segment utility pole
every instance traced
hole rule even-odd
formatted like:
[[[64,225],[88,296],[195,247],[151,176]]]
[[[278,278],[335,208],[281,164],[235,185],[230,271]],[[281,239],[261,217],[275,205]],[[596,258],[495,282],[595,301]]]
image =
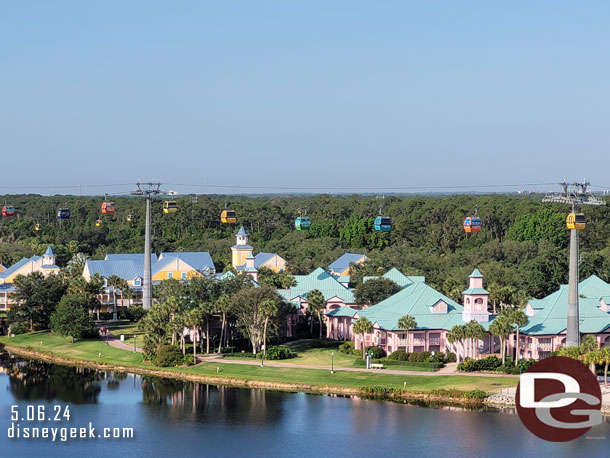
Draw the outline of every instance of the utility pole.
[[[579,319],[579,296],[578,292],[579,274],[579,255],[578,230],[585,228],[585,220],[584,215],[580,213],[580,206],[585,205],[594,205],[596,206],[605,205],[605,201],[596,198],[589,189],[590,183],[586,180],[581,183],[575,182],[567,184],[564,180],[558,184],[563,188],[561,192],[548,194],[543,198],[542,202],[561,203],[571,205],[571,211],[566,220],[570,234],[569,269],[568,304],[566,347],[578,346],[580,342]]]
[[[143,293],[143,309],[149,309],[152,305],[152,285],[151,262],[151,196],[160,194],[161,183],[157,182],[152,182],[144,183],[136,182],[137,189],[131,192],[132,195],[141,195],[146,196],[146,208],[145,231],[145,235],[143,285],[142,291]]]

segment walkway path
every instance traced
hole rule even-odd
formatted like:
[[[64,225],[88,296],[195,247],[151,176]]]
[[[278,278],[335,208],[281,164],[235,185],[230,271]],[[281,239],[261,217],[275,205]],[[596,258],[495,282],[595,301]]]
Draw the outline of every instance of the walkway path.
[[[133,345],[129,345],[123,342],[118,338],[116,336],[108,335],[107,342],[109,346],[120,349],[125,350],[132,351],[133,353]],[[141,353],[143,349],[139,348],[136,348],[136,352]],[[100,340],[106,341],[106,337],[100,337]]]

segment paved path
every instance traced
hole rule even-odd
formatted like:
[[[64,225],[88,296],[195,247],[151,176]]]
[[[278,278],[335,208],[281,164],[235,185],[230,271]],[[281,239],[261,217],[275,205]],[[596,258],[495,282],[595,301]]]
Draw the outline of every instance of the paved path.
[[[125,350],[132,351],[133,353],[133,345],[130,345],[120,341],[120,338],[110,335],[109,334],[107,342],[109,346],[120,349]],[[139,348],[136,348],[136,352],[141,353],[143,349]],[[100,337],[100,340],[106,341],[106,337]]]

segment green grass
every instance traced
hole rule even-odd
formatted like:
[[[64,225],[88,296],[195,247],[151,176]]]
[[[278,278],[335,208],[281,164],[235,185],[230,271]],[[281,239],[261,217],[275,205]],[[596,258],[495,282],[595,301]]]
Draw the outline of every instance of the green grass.
[[[132,347],[133,347],[134,335],[136,335],[136,348],[142,348],[144,341],[144,332],[138,329],[137,323],[127,322],[112,322],[105,325],[109,330],[110,335],[114,336],[119,338],[121,334],[125,334],[124,343]]]
[[[17,336],[13,338],[1,337],[0,342],[10,345],[49,352],[57,356],[148,369],[156,369],[173,372],[243,380],[302,385],[309,385],[315,387],[360,388],[367,386],[383,386],[389,388],[403,388],[405,381],[407,390],[420,391],[429,391],[437,389],[458,389],[462,390],[479,389],[492,392],[504,387],[517,385],[518,379],[512,378],[469,376],[437,376],[384,374],[383,371],[373,373],[337,371],[333,374],[328,370],[273,367],[269,366],[226,364],[220,362],[211,362],[192,367],[158,368],[147,362],[143,362],[141,354],[110,347],[100,340],[92,340],[78,341],[72,344],[69,339],[45,332],[36,332]],[[325,352],[330,349],[316,349],[311,356],[311,361],[324,358]]]

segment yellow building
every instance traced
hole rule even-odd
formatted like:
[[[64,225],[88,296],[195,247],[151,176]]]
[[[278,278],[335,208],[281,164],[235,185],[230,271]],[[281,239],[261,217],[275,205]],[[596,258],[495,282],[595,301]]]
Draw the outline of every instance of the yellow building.
[[[253,267],[258,269],[264,267],[272,270],[277,273],[284,271],[287,266],[285,259],[275,253],[269,253],[261,252],[254,256],[253,255],[253,247],[248,244],[248,235],[243,226],[242,226],[236,235],[236,244],[231,247],[232,253],[232,267],[237,270],[240,271],[245,269],[249,258],[253,258]]]
[[[60,269],[55,263],[56,259],[55,254],[50,245],[42,256],[34,256],[30,258],[24,258],[9,268],[0,272],[0,284],[12,284],[17,276],[30,274],[34,272],[41,272],[46,277],[51,274],[58,273]]]

